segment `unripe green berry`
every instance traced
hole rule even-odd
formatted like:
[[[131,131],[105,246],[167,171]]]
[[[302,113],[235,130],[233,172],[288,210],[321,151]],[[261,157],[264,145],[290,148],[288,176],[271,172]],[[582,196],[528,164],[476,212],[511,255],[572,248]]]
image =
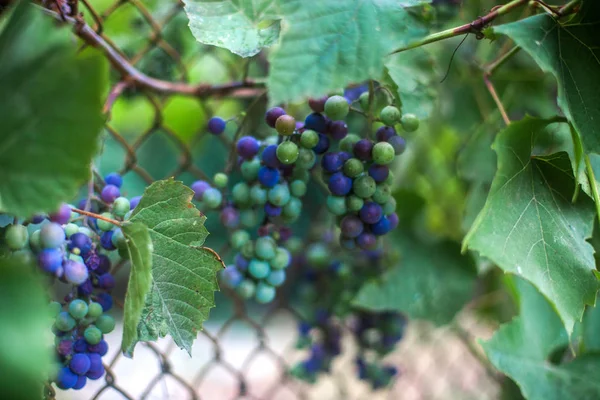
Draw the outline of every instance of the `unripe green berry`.
[[[382,109],[380,114],[380,118],[383,123],[388,126],[393,126],[399,122],[401,118],[401,114],[397,107],[391,106],[387,106]]]
[[[302,209],[302,204],[301,200],[296,197],[291,197],[287,204],[284,205],[282,209],[282,214],[284,217],[291,218],[296,218],[300,216]]]
[[[417,130],[418,128],[420,123],[419,119],[416,115],[412,114],[404,114],[401,119],[401,124],[404,130],[408,132],[412,132]]]
[[[282,115],[276,120],[275,127],[278,133],[284,136],[288,136],[292,135],[295,130],[296,126],[296,122],[295,118],[289,115],[285,114],[286,115]]]
[[[254,245],[255,244],[250,241],[241,247],[240,252],[245,258],[250,259],[254,257]]]
[[[375,193],[376,187],[376,183],[373,178],[367,175],[363,175],[355,179],[353,183],[353,191],[355,195],[364,199],[371,197]]]
[[[74,318],[78,320],[83,318],[87,315],[88,311],[88,305],[84,300],[78,299],[73,299],[69,304],[69,314]]]
[[[103,311],[102,307],[99,303],[93,302],[91,302],[88,306],[88,310],[87,317],[94,319],[102,315]]]
[[[308,182],[310,178],[310,174],[308,170],[307,169],[295,168],[292,174],[292,179],[296,180],[300,180],[306,183]]]
[[[348,114],[349,110],[349,105],[347,100],[344,96],[334,95],[327,100],[325,104],[325,112],[328,117],[332,120],[340,120],[344,118]]]
[[[230,241],[232,247],[237,250],[241,249],[244,246],[250,241],[250,233],[244,230],[238,230],[234,232],[233,232],[231,236]]]
[[[55,320],[55,327],[61,331],[66,332],[70,331],[75,327],[76,323],[75,319],[67,312],[65,311],[61,311],[58,315]]]
[[[375,192],[372,197],[375,202],[383,205],[384,204],[388,202],[391,197],[391,191],[390,186],[384,183],[380,184],[378,184],[376,189]]]
[[[36,230],[30,235],[29,240],[29,244],[32,250],[34,251],[38,251],[41,247],[41,243],[40,238],[41,232],[38,228],[38,230]]]
[[[224,188],[227,186],[228,182],[228,176],[224,173],[220,172],[215,174],[213,180],[216,187],[220,188]]]
[[[289,165],[294,163],[298,159],[299,155],[299,151],[298,146],[294,143],[290,141],[285,141],[287,142],[280,143],[277,148],[276,153],[278,160],[285,165]]]
[[[319,141],[319,137],[318,133],[313,130],[306,130],[301,134],[300,139],[300,145],[305,148],[307,149],[311,149],[315,147],[318,143]]]
[[[97,219],[97,225],[99,229],[103,231],[107,231],[111,230],[116,226],[110,222],[101,219]],[[100,214],[104,217],[110,219],[114,219],[114,215],[108,212],[107,212]]]
[[[364,172],[364,166],[363,162],[356,158],[350,158],[344,163],[343,170],[344,174],[349,177],[354,178],[358,176]]]
[[[126,213],[130,211],[130,202],[127,198],[123,197],[119,197],[114,201],[112,210],[113,214],[119,217],[123,217]]]
[[[395,152],[393,146],[386,142],[377,142],[373,148],[372,153],[373,160],[376,164],[385,165],[390,164],[394,160],[395,156]]]
[[[347,212],[346,203],[346,197],[340,196],[333,196],[331,195],[327,197],[326,204],[329,211],[333,214],[337,216],[343,215]]]
[[[253,205],[263,205],[266,203],[267,199],[267,190],[262,188],[260,185],[254,185],[250,190],[250,199]]]
[[[253,159],[248,161],[244,161],[241,165],[240,169],[243,177],[246,181],[250,182],[256,180],[258,176],[258,172],[260,168],[260,161],[257,157]]]
[[[361,198],[355,195],[351,195],[346,198],[346,206],[348,211],[351,212],[357,212],[362,208],[364,204],[364,200]]]
[[[98,344],[102,339],[102,333],[100,329],[93,325],[91,325],[85,329],[84,333],[84,337],[87,343],[91,344],[92,345]]]
[[[298,158],[296,162],[296,167],[298,167],[293,170],[295,171],[299,169],[307,170],[311,168],[315,165],[316,161],[316,156],[314,151],[304,148],[300,148]]]
[[[269,202],[276,206],[283,207],[290,199],[290,192],[288,186],[283,184],[278,184],[268,191],[268,198]]]
[[[62,310],[62,306],[59,302],[53,301],[49,303],[49,312],[52,317],[56,317]]]
[[[361,107],[364,111],[368,111],[369,101],[369,93],[368,91],[364,91],[359,97],[359,103]]]
[[[95,325],[103,334],[107,334],[113,331],[115,327],[115,321],[113,317],[109,315],[104,314],[97,318],[96,322],[95,320]]]
[[[233,200],[236,205],[245,205],[249,203],[250,199],[250,188],[246,182],[240,182],[233,186],[232,191],[232,196]]]
[[[266,236],[260,237],[255,241],[255,253],[257,257],[263,260],[270,260],[274,258],[276,254],[277,247],[274,240],[271,237]]]
[[[300,180],[294,180],[290,185],[290,191],[293,196],[298,197],[302,197],[306,194],[307,188],[307,187],[306,183]]]
[[[7,246],[12,250],[19,250],[25,247],[28,242],[28,232],[26,227],[19,224],[15,224],[7,227],[5,234],[5,241]]]
[[[247,299],[253,297],[256,290],[256,286],[252,280],[246,279],[240,283],[236,289],[236,291],[242,298]]]
[[[348,134],[347,136],[343,138],[340,142],[340,148],[341,150],[352,154],[354,146],[360,139],[359,136],[355,134]]]
[[[385,215],[388,215],[394,213],[396,210],[397,203],[394,197],[390,197],[390,199],[384,204],[382,208]]]
[[[72,235],[79,232],[79,226],[73,223],[70,223],[66,225],[65,226],[64,228],[66,236],[68,238]]]
[[[245,210],[241,210],[239,214],[240,222],[241,226],[245,228],[252,228],[259,224],[259,215],[255,210],[251,209],[247,209]]]

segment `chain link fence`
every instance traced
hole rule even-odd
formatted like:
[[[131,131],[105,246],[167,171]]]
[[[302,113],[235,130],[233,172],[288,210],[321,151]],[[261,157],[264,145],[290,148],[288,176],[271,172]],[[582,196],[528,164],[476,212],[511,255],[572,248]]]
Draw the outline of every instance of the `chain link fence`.
[[[217,306],[194,345],[191,358],[167,339],[138,345],[133,359],[125,358],[119,351],[122,325],[106,338],[111,349],[106,357],[106,376],[98,381],[90,381],[83,390],[51,393],[49,397],[60,399],[389,399],[423,400],[428,399],[493,399],[499,396],[500,384],[496,375],[482,362],[473,338],[490,336],[494,326],[469,311],[462,312],[452,327],[436,328],[424,323],[410,322],[405,338],[386,360],[399,368],[399,376],[389,388],[373,392],[357,378],[354,364],[355,346],[347,334],[343,342],[343,353],[334,363],[331,374],[322,376],[315,385],[294,380],[287,371],[306,354],[295,348],[297,325],[302,318],[285,296],[285,287],[279,298],[269,306],[253,309],[225,288],[216,298]],[[107,54],[113,65],[111,88],[105,109],[108,116],[103,153],[96,164],[100,172],[117,170],[124,176],[125,188],[132,188],[130,195],[140,194],[141,188],[155,180],[173,176],[188,183],[196,179],[207,179],[227,162],[229,148],[244,127],[245,120],[233,120],[239,127],[227,137],[207,136],[204,127],[206,118],[218,113],[235,115],[243,110],[264,104],[264,90],[250,80],[253,67],[263,71],[268,67],[259,54],[249,63],[242,63],[224,50],[198,45],[188,30],[182,2],[174,0],[99,0],[61,1],[47,0],[44,5],[53,10],[55,17],[71,22],[82,41],[82,52],[90,42]],[[119,283],[114,298],[122,301],[129,269],[126,264],[117,264],[114,271]]]

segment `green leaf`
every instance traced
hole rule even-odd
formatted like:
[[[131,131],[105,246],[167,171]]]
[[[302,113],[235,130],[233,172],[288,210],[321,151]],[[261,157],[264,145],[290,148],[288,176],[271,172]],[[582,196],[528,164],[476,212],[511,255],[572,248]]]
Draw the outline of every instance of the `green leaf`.
[[[597,279],[592,272],[595,268],[592,246],[586,240],[592,233],[594,214],[593,202],[581,192],[576,203],[571,202],[575,184],[570,162],[566,152],[562,152],[549,156],[530,156],[536,140],[553,121],[528,118],[511,125],[499,134],[494,144],[494,148],[498,156],[498,169],[485,205],[464,241],[464,246],[477,251],[507,272],[518,275],[530,281],[551,301],[570,335],[576,320],[580,320],[586,304],[594,304],[598,287]]]
[[[581,135],[585,148],[589,152],[600,152],[600,128],[598,124],[600,117],[600,109],[597,105],[600,101],[600,35],[598,35],[598,24],[600,24],[600,3],[595,0],[586,0],[581,11],[581,19],[575,23],[571,21],[561,24],[549,15],[540,15],[493,28],[496,33],[507,35],[519,46],[529,53],[544,71],[552,73],[558,81],[559,101],[562,109]]]
[[[140,322],[144,305],[147,294],[150,292],[152,283],[152,260],[153,246],[148,229],[143,223],[124,223],[121,229],[126,240],[131,266],[124,306],[124,323],[122,345],[122,350],[126,352],[133,347],[138,339],[137,328]]]
[[[193,191],[180,182],[170,179],[156,182],[148,187],[130,219],[131,223],[141,223],[147,227],[153,244],[152,261],[152,285],[146,299],[140,322],[137,328],[138,341],[156,340],[160,337],[170,334],[177,345],[191,353],[191,346],[204,321],[208,318],[210,310],[214,305],[214,293],[218,288],[216,273],[224,266],[215,252],[202,246],[208,234],[204,226],[206,218],[192,205]],[[125,352],[131,355],[136,341]]]
[[[304,97],[322,95],[332,90],[341,88],[352,82],[360,82],[370,78],[380,78],[383,73],[383,57],[396,47],[426,33],[418,21],[405,10],[403,6],[416,5],[427,2],[418,0],[399,2],[395,0],[323,0],[310,2],[303,0],[281,0],[281,10],[285,22],[282,29],[282,35],[279,45],[273,48],[269,58],[271,68],[267,83],[272,104],[283,103],[298,100]]]
[[[0,309],[0,334],[2,338],[0,342],[0,384],[3,398],[18,400],[42,399],[42,382],[47,379],[51,371],[52,352],[46,340],[52,324],[45,289],[39,276],[32,274],[36,267],[16,257],[0,258],[0,301],[3,305]]]
[[[556,365],[548,361],[552,352],[568,344],[568,336],[560,319],[546,299],[530,284],[519,278],[517,282],[520,305],[520,315],[501,327],[489,341],[482,343],[483,348],[491,363],[517,383],[526,399],[533,400],[594,399],[600,397],[600,384],[597,379],[600,368],[600,356],[591,354],[581,356],[568,363]]]
[[[90,162],[98,147],[98,139],[104,120],[101,112],[107,75],[107,64],[101,54],[91,50],[78,56],[76,44],[69,29],[56,27],[54,20],[35,9],[27,2],[23,1],[14,11],[12,17],[0,36],[0,122],[0,210],[16,215],[27,217],[38,212],[51,212],[56,210],[60,203],[75,196],[79,187],[90,177]]]
[[[461,255],[459,246],[451,242],[435,244],[427,244],[414,239],[404,232],[394,233],[392,240],[401,253],[401,261],[391,270],[383,275],[379,281],[365,283],[352,303],[358,307],[378,311],[394,310],[407,313],[411,318],[429,320],[439,325],[448,324],[457,312],[472,298],[476,273],[472,257]]]
[[[249,57],[255,55],[264,47],[270,46],[278,40],[280,31],[280,23],[275,0],[185,0],[185,10],[189,19],[189,26],[196,39],[201,43],[223,47],[243,57]]]
[[[435,64],[433,57],[425,50],[420,48],[409,51],[395,54],[389,57],[385,64],[386,70],[395,87],[394,88],[402,102],[402,112],[415,114],[422,119],[429,117],[434,109],[436,103],[437,93],[434,82],[436,75],[434,74]]]

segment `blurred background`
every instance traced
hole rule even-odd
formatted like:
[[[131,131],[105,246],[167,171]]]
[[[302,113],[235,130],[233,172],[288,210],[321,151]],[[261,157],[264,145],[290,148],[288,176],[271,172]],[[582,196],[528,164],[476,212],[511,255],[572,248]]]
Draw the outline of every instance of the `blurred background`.
[[[387,360],[399,369],[399,375],[389,388],[374,391],[356,378],[352,340],[344,340],[343,356],[335,361],[331,375],[322,375],[315,384],[301,382],[287,374],[291,367],[307,355],[296,347],[298,324],[301,320],[301,301],[290,278],[274,303],[267,306],[247,306],[224,290],[216,295],[216,306],[195,343],[191,357],[166,339],[150,344],[138,344],[133,360],[120,355],[121,324],[107,338],[110,348],[106,361],[110,367],[105,377],[90,383],[81,391],[57,392],[58,399],[379,399],[476,399],[519,398],[520,394],[486,363],[476,339],[488,339],[499,324],[515,314],[511,299],[496,286],[501,275],[480,259],[477,266],[481,272],[475,297],[447,327],[436,327],[427,322],[409,321],[403,340]],[[481,43],[471,34],[457,51],[461,37],[429,46],[417,55],[406,70],[407,82],[406,100],[418,104],[417,113],[426,121],[416,134],[408,134],[408,150],[397,173],[398,189],[414,194],[423,204],[418,223],[422,236],[459,241],[483,204],[496,167],[495,155],[489,147],[496,132],[504,125],[482,80],[482,66],[510,46],[505,43]],[[102,175],[115,171],[124,174],[123,194],[130,197],[142,194],[145,187],[154,180],[173,176],[187,184],[220,171],[226,163],[236,129],[261,138],[270,133],[263,120],[268,97],[200,99],[176,95],[164,96],[141,90],[125,89],[112,106],[96,167]],[[241,59],[227,50],[198,44],[189,30],[182,3],[176,0],[81,0],[79,5],[89,25],[144,74],[168,81],[219,84],[247,78],[263,79],[269,66],[264,52],[250,59]],[[525,55],[517,55],[494,78],[497,91],[514,119],[529,113],[541,116],[556,115],[553,85]],[[465,2],[439,0],[419,11],[433,30],[471,21],[488,12],[497,2],[480,0]],[[229,264],[232,256],[223,245],[225,232],[217,217],[208,217],[207,228],[211,233],[207,245],[218,251]],[[225,136],[215,137],[206,133],[206,121],[215,114],[229,120]],[[120,265],[116,276],[119,282],[114,297],[122,300],[129,271],[127,265]],[[288,106],[289,114],[306,115],[308,106],[301,104]],[[304,217],[295,231],[311,230],[311,216]],[[352,131],[361,131],[362,119],[348,121]],[[323,204],[317,190],[306,200]],[[119,81],[118,72],[111,71],[113,84]],[[557,132],[557,143],[564,133]]]

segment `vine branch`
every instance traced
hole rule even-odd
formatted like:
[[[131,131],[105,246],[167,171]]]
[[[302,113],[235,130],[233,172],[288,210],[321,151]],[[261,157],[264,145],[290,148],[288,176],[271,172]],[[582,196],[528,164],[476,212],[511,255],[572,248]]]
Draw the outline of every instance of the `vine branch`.
[[[141,88],[164,94],[178,94],[202,98],[207,97],[213,97],[226,96],[243,98],[244,97],[254,97],[262,91],[263,83],[248,79],[218,85],[202,84],[189,84],[181,82],[171,82],[150,77],[137,69],[84,21],[81,17],[74,18],[66,15],[62,16],[52,10],[44,9],[45,13],[60,21],[63,21],[73,26],[74,33],[89,45],[102,51],[113,66],[121,75],[123,81],[127,81],[132,87]]]
[[[81,215],[82,215],[95,218],[101,220],[111,223],[116,226],[122,226],[122,222],[109,218],[102,216],[102,215],[72,207],[71,206],[71,210]]]

